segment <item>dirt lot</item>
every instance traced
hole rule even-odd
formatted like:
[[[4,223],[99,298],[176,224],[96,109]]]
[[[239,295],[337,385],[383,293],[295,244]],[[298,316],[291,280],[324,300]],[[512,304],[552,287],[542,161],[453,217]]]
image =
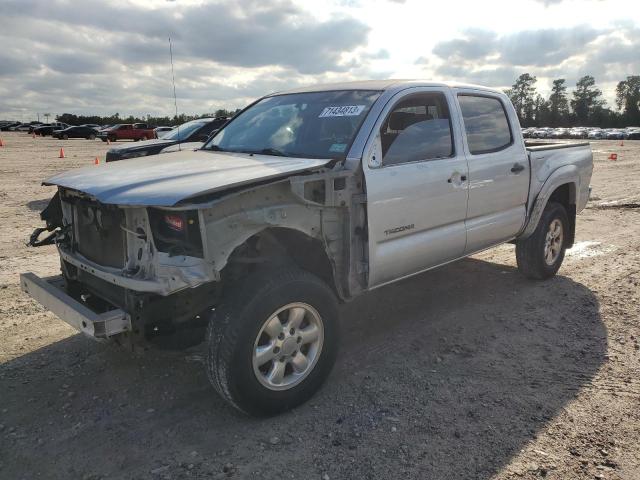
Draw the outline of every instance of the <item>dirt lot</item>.
[[[83,338],[19,291],[17,273],[30,270],[43,275],[57,274],[58,260],[54,248],[27,249],[23,242],[39,223],[38,214],[54,191],[39,184],[46,176],[72,167],[92,164],[96,154],[102,159],[107,146],[99,141],[59,141],[1,132],[5,147],[0,148],[0,341],[0,479],[204,478],[433,479],[555,478],[560,479],[640,479],[640,211],[640,193],[640,142],[595,141],[594,200],[578,220],[577,246],[570,251],[558,276],[547,282],[527,282],[517,273],[513,246],[504,246],[361,297],[343,308],[344,333],[341,356],[326,386],[306,405],[276,418],[257,420],[237,415],[216,396],[204,373],[201,347],[179,352],[152,350],[140,356]],[[619,153],[616,163],[605,159],[611,151]],[[64,147],[67,159],[57,159],[60,146]]]

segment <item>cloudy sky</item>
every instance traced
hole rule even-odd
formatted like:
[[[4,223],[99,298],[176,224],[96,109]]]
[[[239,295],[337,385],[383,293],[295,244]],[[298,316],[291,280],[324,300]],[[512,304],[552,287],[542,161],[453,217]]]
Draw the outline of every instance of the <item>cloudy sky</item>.
[[[583,74],[593,74],[612,106],[616,82],[632,74],[640,74],[640,11],[635,0],[500,0],[433,2],[421,0],[252,0],[216,1],[196,0],[0,0],[0,118],[33,119],[36,112],[169,115],[174,112],[167,36],[172,37],[179,111],[186,113],[205,113],[220,108],[237,108],[264,94],[304,84],[367,78],[410,78],[447,79],[507,88],[520,73],[529,72],[539,77],[539,91],[546,95],[552,78],[565,77],[571,86]]]

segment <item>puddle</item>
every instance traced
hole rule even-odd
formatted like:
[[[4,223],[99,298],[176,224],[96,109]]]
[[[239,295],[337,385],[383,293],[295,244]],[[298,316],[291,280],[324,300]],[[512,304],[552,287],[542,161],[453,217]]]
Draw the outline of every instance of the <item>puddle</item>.
[[[584,258],[598,256],[608,254],[617,248],[613,245],[604,245],[600,242],[592,241],[581,241],[575,243],[571,249],[567,250],[565,255],[569,257],[580,258]]]

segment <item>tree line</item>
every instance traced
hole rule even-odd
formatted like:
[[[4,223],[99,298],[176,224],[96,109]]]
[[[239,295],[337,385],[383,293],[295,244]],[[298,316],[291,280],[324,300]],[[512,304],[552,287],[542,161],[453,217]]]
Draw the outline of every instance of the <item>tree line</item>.
[[[149,115],[142,117],[138,117],[130,115],[126,117],[121,117],[119,112],[109,116],[89,115],[78,115],[67,113],[55,116],[57,121],[73,125],[91,124],[106,125],[133,123],[146,123],[153,126],[175,126],[193,120],[200,118],[219,117],[228,117],[232,116],[240,110],[233,110],[219,109],[212,113],[207,113],[200,115],[191,115],[181,114],[177,116],[172,116],[156,117]]]
[[[513,104],[523,127],[543,127],[597,126],[604,128],[634,126],[640,126],[640,75],[633,75],[618,83],[616,89],[615,110],[608,107],[593,76],[587,75],[580,78],[569,96],[565,78],[553,80],[551,92],[547,99],[536,92],[536,76],[526,73],[519,76],[511,88],[505,91]]]

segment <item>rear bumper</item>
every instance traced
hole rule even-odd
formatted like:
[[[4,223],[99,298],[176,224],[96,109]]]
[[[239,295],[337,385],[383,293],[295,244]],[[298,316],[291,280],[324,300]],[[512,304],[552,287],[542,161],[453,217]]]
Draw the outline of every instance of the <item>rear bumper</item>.
[[[106,339],[114,335],[131,330],[131,321],[129,315],[121,309],[116,309],[103,313],[97,313],[68,295],[64,289],[64,279],[60,276],[41,278],[32,273],[22,273],[20,277],[21,289],[46,308],[77,330],[95,339]]]

